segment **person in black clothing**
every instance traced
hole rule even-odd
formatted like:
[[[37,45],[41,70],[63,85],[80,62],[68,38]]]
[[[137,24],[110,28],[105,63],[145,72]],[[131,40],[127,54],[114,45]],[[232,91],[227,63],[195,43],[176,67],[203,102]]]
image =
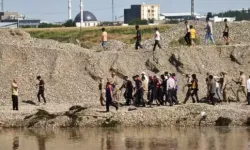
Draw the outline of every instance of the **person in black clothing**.
[[[191,46],[191,39],[190,26],[188,22],[189,21],[185,21],[186,34],[184,38],[188,46]]]
[[[163,106],[165,102],[165,105],[167,100],[166,87],[166,83],[167,79],[166,81],[165,77],[163,73],[161,76],[162,81],[161,85],[162,91],[162,104]]]
[[[152,104],[154,99],[154,80],[152,76],[149,76],[148,91],[148,98],[149,102],[148,100],[148,105],[150,105],[150,108]]]
[[[134,37],[136,40],[136,42],[135,49],[138,50],[139,46],[142,50],[143,48],[141,44],[142,37],[141,32],[139,29],[139,25],[136,25],[135,27],[137,31],[136,34],[136,36]]]
[[[142,80],[141,82],[140,77],[141,76],[137,75],[135,77],[135,84],[136,88],[135,86],[136,90],[135,94],[136,98],[135,105],[137,107],[141,105],[143,105],[145,108],[145,103],[142,102],[144,102],[143,99],[143,93]]]
[[[39,103],[41,102],[40,99],[40,95],[43,99],[45,104],[46,102],[46,100],[44,95],[45,87],[45,83],[43,79],[42,80],[41,76],[37,76],[37,80],[39,81],[38,87],[39,85],[39,90],[37,96]]]
[[[107,82],[106,87],[106,111],[109,112],[109,109],[110,105],[116,108],[117,111],[118,109],[118,104],[113,101],[113,87],[110,82]]]
[[[186,73],[187,83],[184,87],[183,90],[183,92],[186,86],[188,88],[185,99],[183,103],[186,104],[187,101],[191,95],[191,91],[193,91],[191,89],[192,85],[192,81],[190,76],[191,75],[187,74]]]
[[[225,25],[225,28],[223,32],[223,37],[226,42],[226,45],[229,45],[229,28],[228,23],[226,18],[224,21]]]
[[[121,90],[121,89],[125,88],[125,90],[124,95],[123,95],[126,100],[126,105],[130,105],[130,103],[133,98],[133,86],[132,82],[128,79],[128,76],[126,76],[125,75],[123,84],[119,90]]]

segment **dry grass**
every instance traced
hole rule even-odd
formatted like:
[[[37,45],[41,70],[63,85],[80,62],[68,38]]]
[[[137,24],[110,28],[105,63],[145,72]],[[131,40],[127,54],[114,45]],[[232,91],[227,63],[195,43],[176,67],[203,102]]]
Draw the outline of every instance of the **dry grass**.
[[[86,48],[90,48],[101,43],[101,28],[104,28],[102,27],[98,27],[82,28],[82,29],[74,27],[70,28],[66,28],[64,27],[62,28],[36,28],[24,29],[24,31],[29,32],[32,37],[44,39],[53,39],[61,42],[74,43],[74,44],[79,43],[76,41],[80,41],[81,46]],[[134,42],[133,36],[134,37],[136,32],[134,28],[134,26],[113,26],[111,27],[105,27],[109,35],[109,39],[118,40],[123,42],[127,44],[130,44]],[[154,35],[154,29],[156,26],[142,26],[139,28],[141,28],[143,36],[143,40],[146,40],[153,37]],[[157,26],[158,27],[160,31],[165,31],[169,29],[169,25],[159,25],[161,26]]]

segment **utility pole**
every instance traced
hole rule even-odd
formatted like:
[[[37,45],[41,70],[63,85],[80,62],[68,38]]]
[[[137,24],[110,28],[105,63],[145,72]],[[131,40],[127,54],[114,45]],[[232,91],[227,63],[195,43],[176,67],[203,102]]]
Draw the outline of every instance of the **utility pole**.
[[[194,0],[191,0],[191,18],[194,19],[195,19],[194,12]]]
[[[112,20],[114,23],[114,0],[112,0]]]

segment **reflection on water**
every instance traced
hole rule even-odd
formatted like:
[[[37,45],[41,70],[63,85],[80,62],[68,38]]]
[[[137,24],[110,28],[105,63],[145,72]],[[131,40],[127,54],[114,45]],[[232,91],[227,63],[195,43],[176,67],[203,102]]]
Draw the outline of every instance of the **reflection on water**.
[[[250,149],[250,128],[239,127],[239,128],[220,127],[212,128],[120,128],[109,129],[95,128],[80,129],[48,130],[40,130],[36,129],[32,130],[0,130],[0,150],[68,150],[72,149],[77,150],[117,150],[246,150]]]

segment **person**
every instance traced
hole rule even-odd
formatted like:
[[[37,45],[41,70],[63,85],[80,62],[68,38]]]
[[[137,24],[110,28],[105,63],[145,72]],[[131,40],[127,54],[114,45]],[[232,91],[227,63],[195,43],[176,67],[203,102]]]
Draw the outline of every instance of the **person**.
[[[199,88],[198,84],[198,80],[196,74],[194,74],[192,75],[192,79],[191,84],[192,82],[191,91],[192,89],[191,95],[193,103],[197,102],[198,104],[199,100],[198,93],[199,89],[198,86]],[[195,100],[196,97],[196,102]],[[194,97],[195,95],[195,99]]]
[[[152,104],[154,99],[155,91],[154,82],[154,78],[151,76],[149,76],[148,91],[148,101],[149,99],[148,106],[149,104],[151,108],[152,106]]]
[[[171,76],[175,81],[175,86],[176,84],[174,95],[175,99],[174,103],[175,101],[175,104],[179,104],[177,95],[178,89],[178,84],[176,76],[175,72],[174,74],[173,72]]]
[[[142,72],[141,74],[141,78],[145,77],[145,81],[147,82],[148,85],[149,79],[145,72]]]
[[[111,79],[109,79],[111,84],[113,88],[114,91],[115,89],[118,84],[116,75],[113,71],[111,74]]]
[[[191,45],[194,46],[195,46],[195,42],[197,34],[196,35],[196,31],[192,25],[190,25],[190,29],[191,41]]]
[[[214,98],[216,91],[216,83],[213,77],[213,75],[209,75],[208,88],[208,90],[209,94],[208,92],[209,96],[208,97],[210,101],[212,104],[213,105],[215,105],[215,98]]]
[[[206,29],[205,43],[207,46],[208,42],[208,39],[211,39],[209,40],[213,43],[211,44],[215,44],[214,38],[213,35],[213,29],[212,24],[208,18],[206,21],[207,23],[205,30]]]
[[[175,96],[176,86],[176,82],[172,75],[171,76],[167,81],[167,87],[166,85],[167,89],[168,96],[169,100],[168,98],[170,105],[171,106],[173,106],[173,102],[175,101]]]
[[[244,73],[245,72],[241,70],[240,72],[240,76],[236,82],[239,86],[237,90],[237,101],[240,102],[239,94],[242,93],[246,96],[244,97],[247,97],[246,90],[246,77]]]
[[[188,46],[192,45],[191,44],[191,38],[190,40],[191,36],[190,31],[190,26],[188,22],[189,21],[185,21],[185,23],[186,33],[184,38]]]
[[[140,79],[139,75],[136,75],[134,79],[135,81],[135,90],[136,88],[135,94],[136,98],[135,105],[137,107],[141,105],[142,104],[145,108],[145,104],[143,100],[143,92],[142,81]]]
[[[247,89],[248,93],[247,94],[247,98],[248,104],[246,105],[250,105],[250,75],[249,78],[247,81]]]
[[[133,98],[133,85],[131,81],[129,80],[128,76],[125,76],[124,79],[124,81],[120,89],[120,90],[124,88],[125,88],[125,91],[123,95],[126,100],[126,105],[129,106],[131,102],[131,101]]]
[[[134,37],[136,40],[135,49],[138,50],[139,46],[142,50],[143,48],[141,44],[142,36],[140,29],[139,31],[139,25],[137,25],[135,26],[137,33],[136,31],[136,36]]]
[[[221,80],[222,82],[222,77],[218,76],[214,76],[214,79],[216,83],[216,95],[221,103],[222,101],[222,100],[221,96],[222,98],[221,93],[221,88],[222,90],[221,86],[222,88],[222,84]]]
[[[105,100],[104,96],[105,90],[103,89],[105,89],[103,85],[103,78],[101,78],[99,84],[100,98],[100,102],[101,106],[106,106],[104,104]]]
[[[147,82],[145,76],[144,75],[141,79],[142,83],[143,93],[143,102],[144,104],[147,100],[148,90],[148,80]]]
[[[110,82],[107,82],[106,89],[106,112],[109,112],[109,109],[110,105],[116,108],[117,111],[118,109],[118,104],[115,104],[113,101],[113,88]]]
[[[187,101],[191,95],[191,94],[192,80],[190,75],[188,74],[186,74],[187,82],[185,86],[184,85],[183,90],[184,92],[186,86],[188,89],[186,93],[186,96],[184,100],[183,104],[186,104]]]
[[[164,72],[165,79],[168,80],[169,76],[169,74],[166,70],[166,72]]]
[[[226,42],[226,45],[229,45],[229,28],[227,19],[224,19],[225,28],[224,29],[223,33],[223,37]]]
[[[18,105],[18,87],[17,82],[14,78],[11,86],[12,93],[12,97],[13,109],[14,110],[18,111],[19,110]]]
[[[102,42],[102,46],[106,51],[107,48],[107,44],[106,46],[108,39],[108,35],[106,31],[105,32],[105,28],[102,28],[102,38],[101,36]]]
[[[41,76],[37,76],[37,80],[39,81],[38,88],[39,90],[37,96],[39,103],[42,102],[40,100],[40,96],[43,98],[44,102],[44,104],[46,104],[46,100],[44,95],[45,89],[45,83],[43,79],[42,80]]]
[[[162,83],[161,85],[162,89],[162,97],[163,105],[165,103],[166,104],[168,100],[166,91],[166,87],[167,79],[166,79],[164,74],[161,75]]]
[[[155,42],[154,46],[153,51],[155,51],[157,45],[161,50],[160,39],[160,34],[157,27],[155,29]]]
[[[222,74],[222,88],[221,92],[222,90],[223,101],[229,102],[228,96],[227,92],[228,94],[229,86],[229,80],[227,76],[227,73],[225,72],[220,73]]]
[[[192,78],[191,82],[190,80],[190,77],[188,77],[188,79],[187,83],[188,89],[185,100],[184,99],[184,103],[185,105],[190,96],[192,97],[193,104],[194,103],[199,102],[198,91],[199,91],[198,86],[198,80],[195,73],[194,75],[193,73]],[[194,99],[196,98],[196,100]],[[195,95],[195,98],[194,97]]]

